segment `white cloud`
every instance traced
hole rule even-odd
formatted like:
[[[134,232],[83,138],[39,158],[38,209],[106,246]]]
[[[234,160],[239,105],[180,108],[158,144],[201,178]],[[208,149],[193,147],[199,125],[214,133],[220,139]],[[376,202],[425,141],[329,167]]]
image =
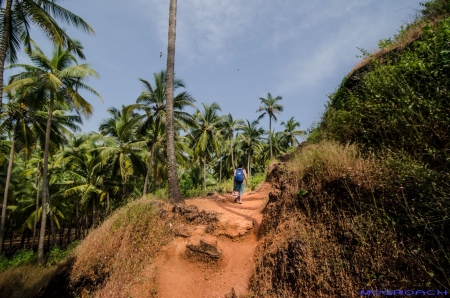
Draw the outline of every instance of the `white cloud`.
[[[334,3],[327,6],[323,4],[330,1],[316,1],[309,8],[307,13],[301,14],[304,18],[297,26],[290,24],[289,28],[300,28],[301,33],[295,34],[291,32],[285,35],[284,43],[289,45],[292,49],[289,56],[289,60],[279,66],[277,73],[278,77],[274,86],[278,94],[292,94],[301,89],[320,86],[327,78],[334,77],[340,72],[340,78],[350,71],[356,61],[356,47],[363,47],[370,51],[375,50],[378,39],[387,37],[395,32],[389,32],[398,19],[386,19],[387,12],[383,10],[383,14],[376,14],[383,9],[378,6],[371,10],[363,7],[371,2],[355,1],[350,0],[345,2]],[[319,31],[316,37],[314,30],[316,24]],[[322,10],[315,6],[324,5]],[[328,28],[328,32],[323,29]],[[345,73],[341,73],[344,68]],[[365,48],[369,44],[369,48]]]
[[[256,38],[263,47],[275,49],[300,36],[311,34],[311,30],[323,23],[335,20],[341,16],[359,7],[367,5],[373,1],[348,0],[340,1],[319,0],[313,1],[307,0],[297,1],[245,0],[225,0],[219,1],[192,0],[188,1],[178,1],[177,20],[177,53],[190,63],[208,60],[224,63],[235,57],[231,49],[234,43]],[[167,44],[167,36],[169,1],[165,0],[135,0],[139,5],[140,9],[154,25],[160,43],[166,48]]]
[[[231,58],[232,55],[229,50],[230,44],[237,39],[242,37],[250,30],[248,30],[255,18],[256,12],[253,6],[255,1],[250,2],[245,0],[233,1],[229,0],[217,1],[192,0],[190,1],[178,1],[177,18],[177,54],[191,62],[196,62],[200,60],[211,59],[224,62]],[[169,1],[154,0],[150,2],[142,0],[136,0],[142,5],[146,5],[146,11],[147,15],[154,25],[160,42],[165,48],[167,45],[167,35],[168,23]]]

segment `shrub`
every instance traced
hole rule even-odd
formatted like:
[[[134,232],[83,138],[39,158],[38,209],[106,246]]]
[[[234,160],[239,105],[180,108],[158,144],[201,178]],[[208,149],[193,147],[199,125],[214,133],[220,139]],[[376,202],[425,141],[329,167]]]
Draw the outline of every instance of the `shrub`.
[[[80,240],[76,240],[69,244],[69,245],[66,249],[62,249],[56,246],[54,247],[47,253],[46,258],[46,266],[54,266],[60,263],[72,255],[75,249],[81,242]]]
[[[248,190],[254,190],[258,187],[265,181],[266,175],[265,173],[259,173],[257,174],[252,176],[249,180],[248,187],[247,185]]]
[[[18,265],[29,263],[37,259],[37,255],[33,250],[29,250],[23,249],[25,250],[18,250],[9,260],[8,258],[4,256],[0,256],[0,272],[1,272],[13,266],[20,266]]]
[[[395,152],[405,152],[415,159],[439,170],[444,170],[448,168],[450,140],[448,111],[450,107],[448,86],[450,85],[449,69],[450,53],[448,49],[448,40],[450,40],[450,18],[446,17],[422,28],[421,38],[410,44],[402,50],[387,52],[371,62],[370,66],[344,81],[335,93],[331,95],[327,109],[318,128],[327,139],[339,140],[342,144],[356,141],[366,152],[377,153],[385,149]],[[313,133],[314,138],[321,134]]]
[[[71,276],[71,283],[76,287],[81,287],[95,291],[98,297],[117,297],[124,296],[126,290],[123,286],[140,273],[143,268],[144,264],[151,264],[153,258],[156,253],[170,238],[170,232],[169,223],[159,216],[165,203],[160,201],[142,199],[133,202],[119,209],[97,229],[92,231],[88,236],[76,249],[76,259]]]
[[[335,142],[322,142],[305,146],[290,163],[276,167],[269,175],[274,188],[266,208],[261,228],[265,237],[257,253],[257,267],[250,287],[258,296],[294,296],[298,294],[325,297],[359,297],[359,289],[365,288],[378,289],[415,287],[419,288],[448,287],[450,283],[449,243],[450,215],[450,201],[447,196],[450,191],[448,175],[435,172],[406,154],[383,154],[383,160],[363,158],[355,145],[342,146]]]

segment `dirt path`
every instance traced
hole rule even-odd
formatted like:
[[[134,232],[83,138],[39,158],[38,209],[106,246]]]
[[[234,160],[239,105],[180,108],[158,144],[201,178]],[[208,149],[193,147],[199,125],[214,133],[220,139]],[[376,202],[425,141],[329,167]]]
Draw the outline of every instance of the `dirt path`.
[[[213,235],[206,235],[204,226],[193,226],[189,228],[190,238],[177,237],[166,246],[164,252],[160,254],[156,260],[156,276],[153,277],[156,282],[157,297],[167,298],[176,297],[223,297],[234,288],[237,295],[246,295],[248,282],[254,265],[253,257],[258,241],[257,236],[262,217],[261,211],[270,191],[270,184],[264,183],[258,192],[244,194],[242,205],[234,203],[234,197],[230,194],[222,196],[218,195],[211,197],[186,200],[187,205],[195,205],[201,210],[214,210],[220,214],[220,218]],[[217,241],[217,248],[222,253],[219,262],[209,262],[193,261],[185,256],[186,245],[196,237],[213,237],[213,241]]]

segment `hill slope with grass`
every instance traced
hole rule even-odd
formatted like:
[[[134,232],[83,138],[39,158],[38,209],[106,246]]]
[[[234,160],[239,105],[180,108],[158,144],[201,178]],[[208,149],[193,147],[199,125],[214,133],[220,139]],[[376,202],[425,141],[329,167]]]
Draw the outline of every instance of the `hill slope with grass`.
[[[408,290],[450,289],[450,283],[450,172],[450,104],[449,100],[450,72],[450,2],[446,0],[424,2],[421,18],[403,28],[392,38],[380,41],[380,50],[374,53],[364,52],[365,59],[353,69],[331,96],[321,121],[310,133],[308,143],[287,163],[280,163],[269,177],[274,189],[264,213],[261,229],[264,236],[258,251],[256,269],[250,283],[250,289],[259,297],[360,297],[360,290]]]
[[[448,236],[445,232],[448,218],[448,198],[435,196],[435,201],[412,192],[408,188],[415,186],[413,180],[405,178],[414,170],[420,172],[421,168],[397,168],[392,166],[391,161],[379,160],[364,157],[357,146],[324,141],[317,144],[307,145],[294,155],[290,162],[276,164],[268,177],[273,189],[269,196],[269,201],[265,209],[261,226],[262,239],[256,255],[256,268],[250,283],[250,290],[258,297],[360,297],[360,290],[409,289],[449,289]]]

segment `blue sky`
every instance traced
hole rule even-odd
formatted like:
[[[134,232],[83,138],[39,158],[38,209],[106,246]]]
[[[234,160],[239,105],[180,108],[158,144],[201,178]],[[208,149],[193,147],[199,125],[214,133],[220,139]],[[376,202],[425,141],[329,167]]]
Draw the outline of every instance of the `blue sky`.
[[[293,117],[301,123],[301,129],[306,130],[314,122],[319,121],[329,94],[336,90],[343,78],[359,60],[356,56],[360,54],[358,47],[374,52],[380,39],[391,37],[399,30],[401,25],[411,20],[420,7],[419,0],[287,0],[282,1],[258,0],[190,0],[178,2],[175,72],[177,77],[183,79],[189,92],[197,99],[197,104],[217,102],[222,108],[223,115],[230,113],[236,118],[254,120],[259,115],[255,112],[260,105],[259,97],[265,97],[269,91],[274,96],[283,95],[284,112],[279,117],[274,129],[280,129],[280,123]],[[87,61],[100,75],[100,79],[93,79],[88,83],[102,95],[103,103],[91,95],[84,95],[94,106],[94,115],[84,122],[83,131],[96,131],[102,120],[108,117],[106,109],[134,103],[142,90],[138,77],[152,81],[153,73],[165,69],[166,64],[169,0],[78,0],[60,2],[63,6],[85,19],[97,31],[94,37],[69,28],[68,32],[84,44]],[[51,46],[40,31],[33,31],[34,39],[48,54]],[[267,130],[269,119],[265,118],[260,123]],[[23,53],[20,60],[26,61]]]

